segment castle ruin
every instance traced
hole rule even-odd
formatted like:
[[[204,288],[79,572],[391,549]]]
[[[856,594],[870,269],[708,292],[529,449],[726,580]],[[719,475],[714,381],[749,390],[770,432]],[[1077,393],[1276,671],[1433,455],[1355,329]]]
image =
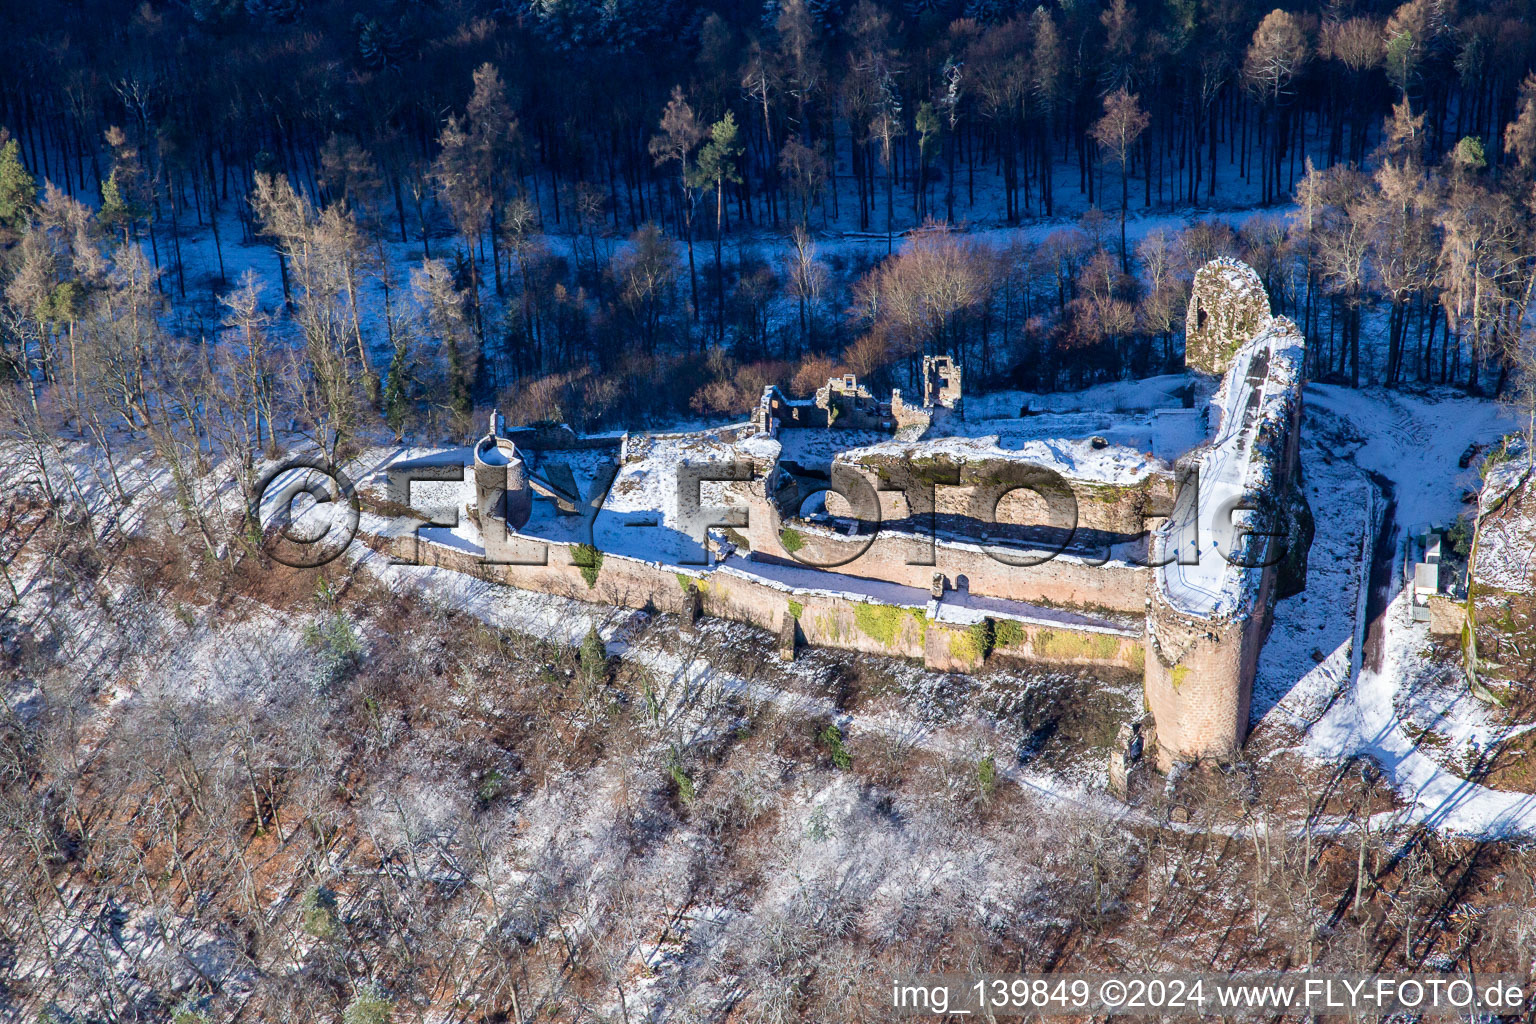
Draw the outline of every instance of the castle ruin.
[[[1232,758],[1245,740],[1253,677],[1276,595],[1296,588],[1307,540],[1296,470],[1305,341],[1291,320],[1270,315],[1263,285],[1250,267],[1218,259],[1197,272],[1189,307],[1189,373],[1071,395],[964,397],[961,366],[949,356],[926,356],[913,405],[897,390],[884,402],[851,374],[832,378],[807,401],[767,387],[749,423],[691,433],[604,436],[491,430],[470,452],[476,514],[451,527],[396,522],[378,540],[425,562],[464,569],[516,586],[598,602],[734,618],[775,632],[786,657],[805,643],[917,658],[936,670],[971,671],[995,656],[1141,673],[1159,762]],[[505,531],[513,538],[505,545],[481,531]]]

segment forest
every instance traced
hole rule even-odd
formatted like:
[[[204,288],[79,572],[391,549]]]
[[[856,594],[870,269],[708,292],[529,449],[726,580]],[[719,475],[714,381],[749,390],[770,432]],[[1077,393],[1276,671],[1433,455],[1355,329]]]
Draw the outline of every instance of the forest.
[[[476,406],[499,404],[520,420],[568,419],[582,428],[743,414],[772,381],[804,394],[838,369],[884,384],[908,382],[922,353],[953,352],[968,366],[968,387],[1053,390],[1177,368],[1185,291],[1191,270],[1215,254],[1238,254],[1260,270],[1277,306],[1309,334],[1314,379],[1402,386],[1439,383],[1499,395],[1530,390],[1527,314],[1536,281],[1536,78],[1528,75],[1536,45],[1523,8],[1415,0],[1394,8],[1332,4],[1271,11],[1234,1],[1041,5],[773,1],[763,8],[704,4],[175,0],[156,4],[6,5],[0,115],[0,224],[5,252],[0,353],[27,417],[63,417],[77,434],[167,420],[217,449],[217,408],[271,442],[274,423],[296,422],[332,451],[372,425],[463,436]]]

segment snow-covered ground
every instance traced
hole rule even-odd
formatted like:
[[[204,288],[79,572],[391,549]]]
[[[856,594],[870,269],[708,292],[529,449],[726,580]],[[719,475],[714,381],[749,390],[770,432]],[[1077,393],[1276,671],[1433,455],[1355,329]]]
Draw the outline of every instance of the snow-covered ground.
[[[157,255],[151,253],[147,238],[141,245],[163,271],[161,284],[172,305],[178,328],[189,336],[204,336],[226,316],[217,299],[238,289],[247,273],[261,291],[261,306],[272,315],[275,335],[298,340],[296,325],[283,311],[284,292],[278,257],[269,242],[244,239],[241,223],[228,205],[219,215],[219,230],[190,218],[180,224],[181,275],[176,274],[169,225],[161,225]],[[422,314],[411,287],[411,272],[427,257],[450,260],[463,244],[449,232],[446,217],[433,217],[425,244],[415,223],[409,224],[409,239],[402,242],[393,220],[386,218],[381,239],[367,257],[372,266],[358,280],[358,300],[362,333],[375,369],[383,373],[391,359],[385,309],[399,322]],[[1087,205],[1075,188],[1075,169],[1059,193],[1055,217],[1028,216],[1018,226],[1005,224],[1000,197],[979,195],[975,207],[958,207],[956,227],[968,240],[997,252],[1017,251],[1021,260],[1054,233],[1076,229]],[[1238,229],[1251,222],[1285,218],[1293,208],[1289,203],[1267,208],[1256,206],[1256,189],[1239,180],[1226,181],[1226,171],[1218,204],[1179,210],[1130,210],[1125,229],[1131,247],[1153,232],[1175,233],[1199,220],[1216,220]],[[842,219],[813,218],[812,229],[817,259],[830,268],[834,282],[845,283],[887,255],[882,223],[871,232],[851,231],[850,204],[844,202]],[[722,242],[726,263],[782,265],[793,253],[787,220],[780,228],[736,225]],[[549,210],[536,241],[549,255],[566,261],[573,270],[591,268],[593,239],[573,233],[569,221],[557,224]],[[627,225],[615,230],[610,224],[595,245],[599,261],[623,254],[629,247]],[[489,259],[482,261],[483,302],[488,312],[500,309],[505,298],[497,295]],[[799,318],[793,298],[781,295],[768,310],[772,323],[789,325]],[[911,243],[910,224],[900,224],[892,246],[897,252]],[[686,257],[679,245],[678,270],[686,274]],[[1122,385],[1128,391],[1143,392],[1138,382]],[[379,269],[386,268],[389,286],[386,292]],[[717,426],[715,421],[698,421],[690,427]]]
[[[844,456],[847,461],[857,463],[868,461],[916,462],[922,459],[944,456],[956,463],[1012,461],[1050,469],[1069,479],[1109,483],[1121,486],[1133,486],[1154,472],[1168,467],[1150,455],[1150,444],[1143,450],[1116,443],[1099,446],[1086,437],[1056,436],[1045,439],[991,434],[975,437],[926,437],[920,441],[889,440],[876,445],[847,451]]]
[[[1531,454],[1520,441],[1494,456],[1501,460],[1488,469],[1479,508],[1480,522],[1478,534],[1475,573],[1479,589],[1489,588],[1516,593],[1530,591],[1536,572],[1536,517],[1533,513],[1530,479],[1532,472]]]
[[[1395,552],[1405,524],[1452,521],[1462,509],[1461,494],[1478,486],[1477,468],[1458,469],[1458,459],[1472,442],[1491,443],[1513,426],[1497,405],[1444,392],[1426,396],[1310,384],[1306,391],[1308,444],[1303,460],[1317,521],[1306,593],[1279,603],[1273,636],[1261,659],[1255,704],[1257,728],[1304,728],[1300,751],[1327,764],[1362,755],[1375,761],[1404,803],[1398,822],[1421,822],[1445,831],[1479,837],[1536,837],[1536,795],[1497,791],[1468,780],[1453,767],[1495,738],[1463,685],[1451,700],[1431,709],[1449,751],[1440,759],[1425,751],[1419,739],[1426,707],[1414,684],[1438,668],[1429,661],[1427,624],[1413,622],[1400,573],[1392,573],[1388,601],[1377,623],[1369,623],[1370,643],[1362,651],[1355,630],[1339,625],[1347,610],[1330,596],[1319,574],[1347,578],[1326,561],[1354,557],[1357,580],[1371,546],[1358,543],[1362,513],[1350,514],[1358,501],[1370,506],[1360,473],[1369,472],[1391,486],[1395,509],[1382,528],[1392,531],[1389,548]],[[1315,623],[1320,642],[1310,648],[1323,659],[1311,667],[1305,638]]]
[[[1316,758],[1333,761],[1362,754],[1373,758],[1406,805],[1400,820],[1424,823],[1443,831],[1485,838],[1536,837],[1536,795],[1495,790],[1468,780],[1422,749],[1417,738],[1410,736],[1396,708],[1400,689],[1423,670],[1422,646],[1427,626],[1411,621],[1409,591],[1398,592],[1385,613],[1381,664],[1365,664],[1330,709],[1310,729],[1303,749]],[[1475,731],[1463,731],[1458,738],[1464,744],[1480,735]]]
[[[1359,646],[1355,641],[1357,613],[1362,609],[1379,511],[1371,481],[1343,452],[1353,443],[1353,427],[1330,410],[1306,401],[1300,449],[1301,483],[1315,521],[1315,537],[1309,551],[1305,591],[1276,603],[1273,624],[1257,665],[1250,717],[1259,733],[1281,727],[1302,730],[1319,716],[1349,678]]]

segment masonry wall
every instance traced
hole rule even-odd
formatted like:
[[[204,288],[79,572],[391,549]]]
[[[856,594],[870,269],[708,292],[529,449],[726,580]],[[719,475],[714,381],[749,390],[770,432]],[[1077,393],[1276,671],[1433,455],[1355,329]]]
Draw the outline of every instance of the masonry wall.
[[[1219,623],[1185,617],[1155,601],[1148,613],[1144,687],[1145,700],[1156,722],[1159,767],[1166,771],[1175,761],[1206,759],[1228,761],[1235,758],[1247,736],[1254,674],[1269,625],[1268,611],[1275,572],[1268,569],[1264,574],[1256,614]]]
[[[1232,258],[1220,257],[1207,263],[1194,274],[1186,315],[1185,348],[1187,366],[1217,376],[1225,371],[1235,351],[1258,334],[1268,322],[1271,315],[1269,297],[1258,274],[1246,264]]]
[[[619,555],[604,554],[591,586],[573,560],[573,548],[549,541],[547,565],[487,565],[474,553],[420,539],[384,537],[365,533],[358,536],[372,546],[417,564],[446,568],[513,587],[601,605],[682,613],[688,611],[687,586],[699,589],[703,613],[777,631],[787,614],[796,620],[799,638],[807,644],[922,660],[932,669],[967,672],[981,664],[972,632],[966,627],[928,621],[922,610],[850,599],[839,595],[788,589],[723,571],[694,575]],[[1001,653],[1048,663],[1140,670],[1142,659],[1141,637],[1065,625],[1020,623],[1009,633],[1018,632],[1018,643],[997,649]]]
[[[1057,478],[1051,483],[1040,483],[1041,493],[1021,488],[1021,484],[1046,480],[1037,469],[1016,461],[1001,459],[957,463],[929,459],[919,465],[893,458],[888,465],[874,460],[856,463],[839,460],[840,469],[857,474],[877,498],[881,522],[899,521],[914,515],[910,498],[900,485],[909,482],[922,492],[933,485],[932,498],[936,515],[969,518],[979,522],[983,530],[991,521],[1003,526],[1072,526],[1080,531],[1129,536],[1139,535],[1147,529],[1149,517],[1165,516],[1172,507],[1176,481],[1172,472],[1155,472],[1133,485],[1121,485]],[[827,511],[831,516],[854,517],[859,516],[846,495],[828,490],[826,497]],[[1058,491],[1063,482],[1071,495]]]
[[[797,523],[778,533],[756,527],[758,516],[754,514],[751,542],[753,559],[812,567],[830,567],[845,575],[929,590],[935,572],[944,575],[949,589],[966,589],[977,595],[1040,604],[1142,615],[1146,606],[1151,571],[1142,566],[1118,561],[1094,563],[1066,554],[1032,565],[1010,565],[996,559],[976,545],[952,543],[886,529],[873,534],[850,537]],[[791,536],[797,548],[792,554],[784,544]]]

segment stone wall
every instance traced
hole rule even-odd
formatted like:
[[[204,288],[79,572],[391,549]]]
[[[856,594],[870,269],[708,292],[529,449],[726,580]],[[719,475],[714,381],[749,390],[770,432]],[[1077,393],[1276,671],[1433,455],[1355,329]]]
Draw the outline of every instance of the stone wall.
[[[814,403],[817,408],[826,411],[828,425],[844,429],[892,429],[894,425],[888,405],[875,397],[868,388],[858,383],[856,375],[846,374],[840,377],[830,378],[815,394]]]
[[[930,511],[919,506],[931,499],[936,516],[970,520],[978,537],[992,525],[1070,527],[1086,535],[1101,534],[1123,540],[1143,536],[1151,519],[1168,515],[1176,488],[1173,472],[1152,472],[1136,484],[1122,485],[1068,479],[1023,462],[1009,459],[953,460],[937,455],[919,463],[897,457],[865,456],[856,462],[839,458],[838,465],[863,479],[862,493],[877,495],[880,523],[899,522]],[[863,518],[846,495],[828,491],[826,509],[831,516]]]
[[[522,448],[533,451],[556,450],[616,450],[622,445],[623,435],[580,435],[565,423],[546,423],[529,426],[514,428],[506,432],[506,437]]]
[[[1260,651],[1268,634],[1270,601],[1275,572],[1265,572],[1257,613],[1221,622],[1185,617],[1155,600],[1148,612],[1144,688],[1145,699],[1157,725],[1158,766],[1165,771],[1177,761],[1207,759],[1225,762],[1235,759],[1247,735],[1254,675]]]
[[[1215,376],[1225,372],[1235,351],[1257,335],[1268,322],[1271,314],[1268,294],[1258,274],[1244,262],[1221,256],[1206,263],[1195,274],[1187,307],[1185,340],[1186,366]]]
[[[791,401],[777,386],[767,385],[764,390],[752,420],[756,433],[772,434],[775,421],[779,427],[799,428],[824,427],[829,425],[828,409],[809,402]]]
[[[689,588],[698,591],[703,614],[744,622],[776,633],[788,612],[796,621],[799,636],[809,644],[924,661],[928,667],[944,671],[970,671],[984,660],[975,647],[975,634],[967,627],[929,621],[922,609],[852,599],[846,595],[786,587],[729,571],[683,572],[670,567],[614,554],[603,554],[594,566],[577,564],[585,553],[560,542],[547,542],[547,565],[487,565],[476,553],[422,539],[392,538],[363,532],[359,537],[371,546],[417,564],[446,568],[509,586],[600,605],[686,614],[690,609]],[[1139,637],[1086,627],[1017,623],[1003,631],[1016,643],[996,648],[1000,653],[1057,664],[1140,669],[1142,649]]]
[[[939,407],[955,410],[959,409],[963,398],[962,367],[949,355],[935,356],[924,356],[922,367],[922,377],[923,385],[922,404],[928,407]]]
[[[852,537],[802,523],[789,523],[778,534],[755,528],[766,516],[753,515],[752,558],[813,568],[826,567],[844,575],[928,590],[935,572],[943,574],[950,589],[966,589],[977,595],[1055,606],[1141,615],[1146,608],[1150,571],[1142,565],[1118,561],[1090,562],[1081,557],[1063,553],[1035,564],[1012,565],[995,558],[980,544],[937,539],[890,528]],[[792,553],[785,544],[787,540],[796,546]],[[835,577],[826,586],[836,587]]]

